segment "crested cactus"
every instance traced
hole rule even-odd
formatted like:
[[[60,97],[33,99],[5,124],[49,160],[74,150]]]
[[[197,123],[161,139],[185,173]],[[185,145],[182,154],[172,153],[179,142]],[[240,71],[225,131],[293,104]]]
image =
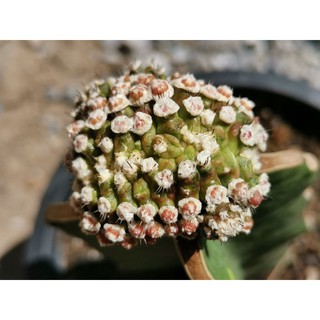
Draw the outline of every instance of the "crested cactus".
[[[191,74],[180,75],[176,73],[167,78],[162,69],[151,65],[144,68],[137,62],[120,77],[94,81],[79,95],[72,113],[74,120],[67,128],[73,146],[66,157],[66,164],[75,176],[70,202],[81,216],[80,227],[84,233],[95,235],[101,246],[117,244],[129,249],[143,240],[152,244],[159,238],[166,236],[175,237],[180,236],[191,239],[202,233],[209,239],[217,239],[224,241],[241,233],[249,234],[253,225],[253,213],[269,192],[270,186],[267,173],[260,173],[259,151],[265,151],[268,135],[253,112],[254,103],[246,98],[234,98],[232,89],[227,86],[216,87],[196,78]]]

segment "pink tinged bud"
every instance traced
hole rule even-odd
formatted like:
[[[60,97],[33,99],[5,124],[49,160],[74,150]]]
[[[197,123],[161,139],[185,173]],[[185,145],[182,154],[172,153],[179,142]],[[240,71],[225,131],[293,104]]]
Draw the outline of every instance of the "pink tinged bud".
[[[217,86],[217,91],[220,95],[218,99],[220,101],[226,101],[224,102],[230,101],[233,97],[233,91],[230,87],[226,86],[219,86],[218,88]]]
[[[217,100],[220,96],[220,94],[218,92],[216,87],[210,84],[206,84],[208,85],[201,86],[200,93],[206,97],[210,99]]]
[[[244,125],[241,127],[240,134],[240,139],[243,144],[250,146],[254,146],[256,142],[256,139],[254,129],[252,125]]]
[[[122,247],[128,250],[132,249],[133,247],[137,245],[137,243],[138,243],[136,239],[128,235],[126,235],[125,238],[120,244]]]
[[[153,205],[149,204],[145,204],[138,208],[137,213],[137,215],[143,222],[148,224],[153,221],[154,217],[155,216],[157,212],[155,207]]]
[[[111,125],[111,130],[115,133],[125,133],[129,131],[133,128],[133,122],[132,118],[130,118],[124,115],[121,115],[112,120]]]
[[[106,108],[106,112],[108,113],[112,113],[121,111],[125,109],[126,107],[130,105],[130,101],[128,100],[124,94],[119,94],[115,96],[114,96],[109,99],[109,102]]]
[[[254,116],[254,112],[253,114],[252,110],[255,106],[255,103],[250,100],[246,98],[238,98],[236,99],[235,100],[235,104],[238,108],[238,111],[243,113],[247,115],[248,117],[252,119]]]
[[[124,228],[118,225],[105,223],[103,227],[105,231],[105,234],[106,238],[114,243],[117,242],[121,242],[124,240],[126,232],[125,232]]]
[[[229,200],[227,196],[228,192],[228,190],[224,187],[220,185],[214,185],[207,188],[206,193],[205,199],[208,205],[213,204],[229,203]]]
[[[260,123],[255,120],[249,125],[244,125],[241,129],[240,136],[240,140],[245,144],[251,146],[258,145],[258,147],[261,151],[265,151],[267,146],[266,143],[268,138],[268,134],[265,130],[261,125]]]
[[[131,86],[130,82],[126,81],[122,81],[120,78],[120,81],[113,86],[111,90],[112,95],[115,97],[116,97],[120,96],[121,98],[126,96],[129,92],[129,90]],[[119,99],[117,100],[113,100],[112,104],[108,106],[107,107],[108,112],[106,113],[116,112],[120,110],[115,111],[111,111],[113,107],[114,108],[116,109],[119,108]]]
[[[89,113],[88,118],[86,121],[86,126],[93,130],[97,130],[100,129],[105,122],[107,118],[107,116],[103,110],[99,109]]]
[[[168,224],[174,223],[177,221],[178,217],[178,210],[173,206],[164,206],[159,209],[159,215],[163,222],[164,222]]]
[[[179,226],[175,223],[171,224],[168,224],[164,226],[164,228],[166,235],[172,237],[176,237],[178,235],[179,231]]]
[[[243,179],[239,178],[240,179],[234,179],[229,183],[228,188],[228,194],[233,200],[237,202],[244,203],[247,201],[248,193],[248,189],[249,189],[247,184]]]
[[[99,109],[103,110],[107,104],[107,102],[106,98],[102,97],[95,97],[97,98],[91,99],[87,102],[87,105],[90,111],[93,111]]]
[[[186,161],[181,161],[178,168],[178,177],[182,179],[185,179],[191,177],[195,173],[196,169],[196,163],[192,161],[188,160],[184,160]]]
[[[111,205],[109,201],[109,200],[104,197],[100,197],[98,200],[98,210],[100,213],[100,217],[103,221],[106,218],[107,214],[111,212]]]
[[[138,83],[146,85],[146,86],[150,84],[155,78],[155,76],[151,74],[139,74],[136,80]]]
[[[161,98],[154,104],[153,109],[153,111],[156,116],[161,117],[166,117],[175,113],[180,109],[179,105],[176,102],[169,98]]]
[[[141,171],[144,173],[149,173],[154,171],[158,169],[158,163],[151,157],[143,159],[142,159],[140,163],[141,167]]]
[[[128,202],[122,202],[122,203],[118,205],[116,212],[119,218],[128,222],[132,221],[134,217],[134,215],[137,211],[137,208],[130,203]]]
[[[152,94],[155,99],[166,98],[170,98],[173,96],[174,92],[174,90],[172,86],[165,80],[158,79],[154,79],[151,83],[150,85]]]
[[[74,147],[76,152],[79,153],[83,152],[87,149],[88,145],[88,139],[87,135],[81,134],[80,134],[76,136],[73,142]]]
[[[251,206],[255,208],[259,206],[263,199],[263,197],[261,193],[259,185],[254,187],[250,188],[248,194],[248,200]]]
[[[99,232],[101,225],[93,215],[88,212],[84,212],[81,218],[80,223],[81,230],[85,233],[90,234],[96,234]]]
[[[143,112],[137,112],[134,117],[133,120],[133,127],[131,130],[132,132],[136,134],[141,135],[145,134],[151,128],[152,124],[152,118],[150,115]]]
[[[234,107],[228,106],[223,106],[220,111],[219,114],[219,119],[228,124],[235,122],[236,118],[236,113],[233,108]]]
[[[108,137],[104,137],[98,145],[103,152],[106,153],[110,153],[112,150],[114,145],[113,144],[113,140]]]
[[[81,189],[81,200],[84,204],[88,204],[93,201],[94,195],[96,192],[93,188],[89,186],[86,186]]]
[[[74,138],[75,136],[81,132],[81,131],[85,126],[85,122],[82,120],[78,120],[74,122],[67,126],[67,132],[70,138]]]
[[[193,93],[199,93],[200,89],[200,85],[192,74],[186,74],[172,81],[173,86],[187,91]]]
[[[204,105],[202,99],[199,97],[194,97],[192,96],[188,98],[183,100],[182,102],[188,112],[193,116],[198,116],[203,111],[204,107]]]
[[[187,220],[183,218],[179,222],[181,231],[184,233],[187,233],[185,234],[190,235],[196,232],[199,225],[197,218],[192,218]]]
[[[164,169],[164,170],[157,173],[155,177],[155,180],[159,186],[160,187],[165,189],[169,189],[173,183],[174,181],[173,175],[172,171],[168,170],[169,169]]]
[[[271,185],[269,181],[269,177],[266,173],[262,173],[259,177],[259,185],[262,196],[266,196],[270,191]]]
[[[148,87],[146,85],[142,84],[139,84],[134,86],[130,89],[129,98],[132,103],[133,104],[141,106],[148,102],[152,100],[152,96],[150,91]]]
[[[147,231],[147,227],[148,228],[146,224],[141,222],[132,222],[128,224],[128,229],[130,233],[134,238],[139,239],[144,239],[146,235]]]
[[[104,231],[100,231],[97,235],[96,238],[98,242],[101,247],[105,247],[108,246],[113,245],[113,242],[106,238],[105,233]]]
[[[207,110],[203,110],[200,114],[201,121],[204,126],[210,126],[212,125],[216,115],[216,113],[209,109],[205,109]]]
[[[201,211],[202,206],[201,202],[198,199],[191,197],[180,200],[178,203],[179,211],[182,215],[184,219],[189,220],[192,218],[197,216]]]
[[[163,227],[160,223],[156,222],[154,222],[148,227],[147,231],[147,235],[151,238],[154,239],[161,238],[164,234],[165,232]]]

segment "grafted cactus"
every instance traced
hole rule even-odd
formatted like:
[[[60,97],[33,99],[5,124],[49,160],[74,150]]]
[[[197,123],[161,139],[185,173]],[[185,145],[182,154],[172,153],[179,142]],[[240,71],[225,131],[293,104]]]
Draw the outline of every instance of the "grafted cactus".
[[[224,241],[241,233],[249,234],[254,224],[253,213],[268,194],[270,185],[267,173],[261,173],[260,152],[265,151],[268,135],[253,112],[254,103],[246,98],[234,98],[232,89],[227,86],[214,86],[196,78],[191,74],[173,74],[167,78],[163,69],[152,65],[145,67],[136,62],[120,77],[94,81],[79,95],[72,113],[74,120],[67,129],[72,141],[72,148],[66,158],[66,164],[76,177],[70,202],[80,216],[80,227],[84,233],[95,235],[101,246],[118,244],[128,249],[141,242],[153,243],[159,238],[181,236],[190,240],[202,234],[208,239],[217,239]]]

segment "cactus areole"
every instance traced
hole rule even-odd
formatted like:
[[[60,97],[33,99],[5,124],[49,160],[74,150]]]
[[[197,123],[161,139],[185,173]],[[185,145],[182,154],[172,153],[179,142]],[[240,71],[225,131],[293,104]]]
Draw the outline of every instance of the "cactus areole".
[[[92,81],[77,98],[72,116],[75,120],[66,128],[73,144],[66,158],[66,164],[75,176],[70,201],[81,217],[80,227],[84,233],[95,235],[101,246],[118,244],[128,249],[141,242],[154,243],[157,239],[165,236],[174,237],[180,236],[192,239],[202,233],[209,239],[217,239],[224,241],[241,233],[249,234],[253,226],[252,214],[269,192],[270,186],[267,173],[260,173],[259,153],[266,150],[267,133],[253,113],[254,103],[246,98],[234,97],[232,89],[227,86],[214,86],[196,78],[191,74],[174,74],[168,77],[164,73],[163,69],[152,65],[145,67],[136,62],[121,77]]]

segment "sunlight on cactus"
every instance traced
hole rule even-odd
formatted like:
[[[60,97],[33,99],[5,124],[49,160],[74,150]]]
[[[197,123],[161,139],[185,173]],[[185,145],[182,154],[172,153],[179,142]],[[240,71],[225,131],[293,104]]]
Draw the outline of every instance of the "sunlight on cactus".
[[[224,241],[241,233],[250,233],[253,223],[252,214],[269,192],[270,186],[267,173],[260,173],[259,151],[265,151],[268,135],[253,113],[254,103],[246,98],[235,98],[231,89],[226,86],[215,87],[195,78],[192,74],[181,75],[176,73],[167,78],[162,69],[152,65],[144,68],[137,62],[120,77],[94,81],[79,96],[73,112],[74,121],[67,127],[74,146],[67,157],[68,166],[76,177],[70,202],[81,215],[80,225],[83,232],[96,235],[101,246],[118,243],[125,248],[130,248],[143,240],[148,243],[164,236],[193,238],[203,231],[207,238]]]

